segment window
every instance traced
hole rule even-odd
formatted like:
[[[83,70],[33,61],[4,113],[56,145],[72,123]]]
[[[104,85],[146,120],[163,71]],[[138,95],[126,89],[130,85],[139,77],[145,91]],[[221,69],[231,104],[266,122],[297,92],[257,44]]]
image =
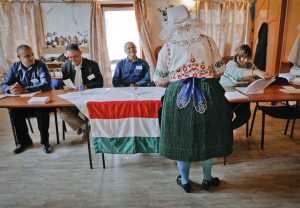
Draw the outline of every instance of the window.
[[[114,7],[103,5],[103,16],[105,20],[106,36],[108,51],[110,59],[111,68],[112,76],[113,76],[117,62],[122,59],[126,58],[126,55],[124,51],[124,44],[129,41],[134,43],[137,47],[137,54],[139,57],[140,51],[139,35],[136,23],[134,8],[130,4],[130,7]]]

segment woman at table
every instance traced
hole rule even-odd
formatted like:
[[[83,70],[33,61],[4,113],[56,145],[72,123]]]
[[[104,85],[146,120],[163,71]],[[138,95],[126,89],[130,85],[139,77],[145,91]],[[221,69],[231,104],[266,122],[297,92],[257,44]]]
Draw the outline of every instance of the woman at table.
[[[261,78],[265,80],[269,80],[271,76],[268,73],[258,69],[254,64],[250,62],[252,56],[252,52],[251,48],[247,45],[243,45],[239,47],[233,59],[226,64],[226,70],[222,76],[221,75],[220,84],[223,86],[242,86],[250,84],[250,77],[253,77],[254,79]],[[232,130],[236,129],[247,123],[251,116],[250,103],[244,103],[234,111],[236,117],[232,121]],[[237,106],[241,103],[228,103],[229,113]]]
[[[158,56],[158,62],[153,80],[154,80],[157,86],[166,87],[162,110],[161,133],[159,148],[160,156],[172,160],[176,160],[180,174],[177,178],[177,184],[181,186],[185,192],[189,193],[191,189],[189,181],[189,171],[192,162],[201,161],[204,175],[202,186],[204,190],[208,190],[212,186],[216,187],[220,183],[219,178],[211,176],[213,158],[229,156],[232,152],[232,134],[230,120],[223,89],[219,83],[214,77],[220,76],[226,69],[225,65],[212,38],[201,34],[203,27],[203,23],[198,20],[194,11],[188,12],[185,6],[181,5],[167,9],[168,21],[163,23],[164,28],[160,35],[160,39],[168,39],[167,43],[162,48]]]

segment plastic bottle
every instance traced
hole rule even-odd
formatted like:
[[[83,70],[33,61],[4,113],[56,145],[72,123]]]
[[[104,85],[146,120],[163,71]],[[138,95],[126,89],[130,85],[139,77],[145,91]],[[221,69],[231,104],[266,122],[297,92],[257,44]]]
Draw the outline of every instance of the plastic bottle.
[[[85,92],[84,91],[83,86],[79,86],[79,92],[81,95],[85,95]]]

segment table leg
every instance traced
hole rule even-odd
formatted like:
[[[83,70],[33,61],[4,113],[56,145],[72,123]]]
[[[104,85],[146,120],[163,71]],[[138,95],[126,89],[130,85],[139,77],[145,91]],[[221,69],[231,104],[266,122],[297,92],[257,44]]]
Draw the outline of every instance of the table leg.
[[[92,160],[90,146],[90,141],[88,127],[89,129],[88,124],[88,119],[89,118],[85,117],[85,121],[86,129],[85,133],[86,135],[88,146],[88,150],[90,165],[90,169],[93,169]]]
[[[76,117],[84,123],[85,123],[86,127],[86,130],[88,130],[88,119],[86,116],[84,121],[78,114],[74,112],[68,107],[65,108],[69,111]],[[88,131],[86,131],[86,134],[88,134],[88,135],[86,135],[87,140],[88,146],[89,161],[90,163],[90,169],[93,169],[92,160],[90,146],[90,142],[89,137]]]

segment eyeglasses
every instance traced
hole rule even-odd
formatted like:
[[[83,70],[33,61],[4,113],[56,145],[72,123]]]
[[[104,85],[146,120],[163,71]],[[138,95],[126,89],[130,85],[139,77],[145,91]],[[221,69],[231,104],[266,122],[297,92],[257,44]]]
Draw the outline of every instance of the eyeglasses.
[[[25,57],[23,58],[30,58],[31,56],[34,57],[34,53],[31,54],[23,56]]]
[[[72,56],[70,56],[66,57],[70,60],[77,60],[78,59],[78,55],[73,55],[75,56],[70,57]]]

